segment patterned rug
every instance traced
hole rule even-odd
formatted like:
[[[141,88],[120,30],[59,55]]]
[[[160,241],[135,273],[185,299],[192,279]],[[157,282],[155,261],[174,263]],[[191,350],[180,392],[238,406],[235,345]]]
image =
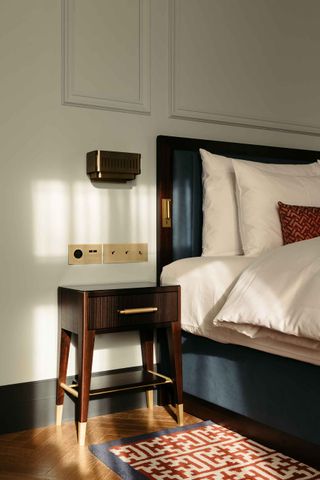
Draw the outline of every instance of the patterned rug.
[[[175,428],[149,434],[123,439],[89,447],[91,452],[123,479],[128,480],[141,480],[145,479],[160,480],[256,480],[320,480],[320,472],[300,462],[259,444],[210,421],[206,421],[188,426]]]

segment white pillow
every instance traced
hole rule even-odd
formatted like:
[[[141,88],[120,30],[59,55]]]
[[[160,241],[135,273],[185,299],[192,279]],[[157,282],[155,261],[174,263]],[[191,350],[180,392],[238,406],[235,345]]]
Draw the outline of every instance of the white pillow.
[[[315,176],[294,176],[281,174],[277,175],[265,172],[243,162],[235,161],[233,163],[236,177],[238,210],[241,240],[245,255],[255,256],[262,252],[283,244],[280,221],[277,207],[278,201],[295,205],[312,206],[320,207],[320,173]]]
[[[200,148],[203,171],[202,177],[203,181],[203,223],[202,256],[239,255],[243,253],[239,230],[236,198],[235,189],[235,177],[232,159],[224,156],[214,154]],[[311,164],[301,165],[269,164],[255,162],[242,160],[235,160],[244,164],[253,165],[260,170],[291,175],[304,175],[309,176],[320,174],[320,165],[316,162]]]
[[[203,220],[202,243],[202,256],[211,256],[238,255],[242,253],[242,249],[238,225],[236,197],[235,194],[235,176],[231,158],[221,156],[212,154],[204,150],[200,149],[202,160],[203,202]]]

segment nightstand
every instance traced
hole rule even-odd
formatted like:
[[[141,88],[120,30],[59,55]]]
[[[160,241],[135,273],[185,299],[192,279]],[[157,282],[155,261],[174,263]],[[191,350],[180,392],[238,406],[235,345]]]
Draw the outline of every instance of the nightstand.
[[[153,407],[153,390],[158,387],[167,388],[176,407],[178,425],[183,425],[181,342],[180,307],[180,286],[158,286],[148,283],[134,283],[132,284],[116,284],[69,286],[58,288],[58,298],[60,329],[60,352],[59,375],[57,382],[56,413],[56,424],[61,426],[64,397],[66,391],[76,403],[78,420],[78,443],[83,446],[85,442],[89,398],[109,395],[116,392],[136,390],[145,390],[148,409]],[[130,330],[139,330],[143,365],[143,371],[117,375],[113,374],[100,379],[98,385],[92,385],[91,374],[95,335]],[[170,369],[170,377],[154,370],[153,362],[154,340],[154,329],[165,328],[168,345]],[[78,335],[78,381],[68,384],[66,379],[70,344],[72,334]]]

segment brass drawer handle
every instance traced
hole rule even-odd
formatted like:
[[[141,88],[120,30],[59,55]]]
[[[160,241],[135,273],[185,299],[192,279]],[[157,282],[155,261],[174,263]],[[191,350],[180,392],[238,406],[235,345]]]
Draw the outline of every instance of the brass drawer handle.
[[[136,308],[120,310],[117,312],[120,314],[127,315],[143,313],[148,313],[157,312],[159,308],[155,307],[144,307],[142,308]]]

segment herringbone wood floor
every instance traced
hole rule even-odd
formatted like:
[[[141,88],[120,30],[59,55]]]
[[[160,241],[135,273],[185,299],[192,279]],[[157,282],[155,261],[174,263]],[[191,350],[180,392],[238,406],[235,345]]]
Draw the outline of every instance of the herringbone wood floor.
[[[90,453],[87,447],[81,447],[77,446],[76,428],[74,422],[67,422],[60,427],[52,426],[0,436],[0,480],[112,480],[120,478],[106,467]],[[166,428],[176,427],[175,418],[162,407],[154,407],[154,411],[150,411],[146,408],[91,418],[89,419],[87,429],[87,444],[98,443],[160,430]],[[199,419],[185,413],[185,424],[196,423]]]

